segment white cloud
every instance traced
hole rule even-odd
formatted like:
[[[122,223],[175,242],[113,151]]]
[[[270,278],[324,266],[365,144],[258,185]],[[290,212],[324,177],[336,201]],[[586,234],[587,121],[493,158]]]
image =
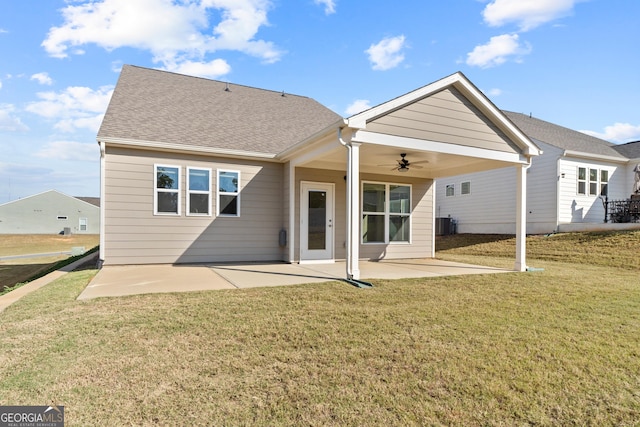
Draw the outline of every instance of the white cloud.
[[[26,110],[46,118],[59,121],[54,126],[61,131],[71,132],[79,128],[85,128],[97,132],[101,119],[107,107],[113,91],[113,86],[104,86],[96,90],[85,87],[69,87],[61,92],[43,92],[36,94],[41,100],[28,104]]]
[[[404,55],[400,52],[405,46],[405,36],[403,35],[393,37],[386,37],[376,44],[372,44],[365,52],[369,55],[369,60],[372,62],[374,70],[386,70],[394,68],[400,64],[404,59]]]
[[[45,85],[52,85],[53,81],[49,75],[45,72],[40,72],[42,73],[36,73],[31,76],[31,80],[37,80],[40,84]]]
[[[15,109],[14,105],[8,104],[0,104],[0,131],[8,131],[12,132],[21,131],[26,131],[30,129],[22,122],[20,118],[14,115]]]
[[[325,7],[325,14],[328,15],[335,13],[336,11],[335,9],[336,5],[334,0],[314,0],[314,3],[320,5],[324,5]]]
[[[503,93],[501,89],[497,88],[491,88],[487,93],[487,95],[491,96],[495,96],[495,97],[499,96]]]
[[[527,31],[546,23],[571,14],[574,6],[579,0],[494,0],[487,5],[483,11],[483,16],[486,23],[493,27],[498,27],[510,23],[516,23],[519,27],[521,31]]]
[[[351,116],[371,108],[370,101],[368,100],[367,100],[360,99],[356,100],[352,103],[346,108],[345,113],[349,116]]]
[[[472,52],[468,53],[466,63],[471,66],[477,66],[483,68],[488,68],[502,64],[507,61],[510,57],[515,57],[515,62],[521,62],[521,56],[531,53],[531,49],[530,45],[526,44],[524,46],[520,43],[518,34],[504,34],[506,35],[493,36],[487,44],[476,46]]]
[[[605,127],[603,133],[586,130],[581,130],[580,132],[609,141],[617,143],[622,143],[640,140],[640,125],[634,125],[627,123],[617,123]]]
[[[209,62],[199,62],[185,61],[177,63],[170,63],[166,65],[165,70],[177,73],[205,77],[214,79],[227,74],[232,70],[230,66],[224,59],[216,59]]]
[[[175,2],[171,0],[108,0],[85,2],[76,2],[65,7],[62,11],[64,22],[60,27],[52,27],[42,45],[51,57],[66,58],[70,53],[83,54],[82,45],[95,44],[110,51],[121,47],[131,47],[150,51],[155,62],[167,65],[192,61],[210,65],[213,61],[205,61],[206,55],[221,50],[234,50],[258,57],[269,63],[279,60],[283,53],[270,42],[254,39],[260,27],[268,25],[267,11],[271,3],[267,0],[196,0]],[[214,16],[221,18],[213,27],[209,21]]]
[[[43,148],[36,152],[37,157],[55,160],[90,161],[95,161],[99,159],[99,148],[97,144],[91,144],[69,141],[55,141],[46,144]]]

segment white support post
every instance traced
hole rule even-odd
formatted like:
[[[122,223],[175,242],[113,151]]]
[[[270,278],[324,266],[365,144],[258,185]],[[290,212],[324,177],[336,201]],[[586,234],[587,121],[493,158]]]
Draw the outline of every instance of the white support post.
[[[526,177],[528,165],[520,165],[516,167],[517,176],[516,185],[517,186],[516,193],[516,258],[514,270],[522,272],[526,270],[526,227],[527,223],[526,206],[526,184]]]
[[[348,191],[347,228],[348,232],[347,241],[347,277],[356,280],[360,280],[359,259],[360,231],[360,204],[359,200],[360,186],[360,168],[359,170],[360,158],[359,149],[361,144],[352,142],[348,151],[347,179]]]

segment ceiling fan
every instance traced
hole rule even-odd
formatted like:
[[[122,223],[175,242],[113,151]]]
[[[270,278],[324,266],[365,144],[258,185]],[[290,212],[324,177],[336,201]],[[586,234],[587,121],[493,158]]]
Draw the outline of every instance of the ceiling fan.
[[[401,159],[397,160],[397,165],[390,170],[396,170],[399,172],[408,172],[410,167],[418,169],[422,169],[422,166],[418,166],[419,163],[428,163],[428,161],[426,160],[415,162],[411,162],[406,159],[406,153],[400,153]]]

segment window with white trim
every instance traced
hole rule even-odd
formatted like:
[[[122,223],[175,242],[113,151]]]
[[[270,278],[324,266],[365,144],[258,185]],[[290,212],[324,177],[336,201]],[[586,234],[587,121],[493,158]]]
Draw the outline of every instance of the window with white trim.
[[[181,170],[180,166],[159,165],[155,165],[155,179],[154,202],[154,214],[161,215],[180,215],[180,176]]]
[[[466,181],[461,183],[461,195],[466,195],[470,194],[471,190],[471,185],[470,181]]]
[[[451,197],[455,196],[455,184],[447,184],[445,189],[445,193],[446,197]]]
[[[240,216],[240,171],[218,170],[217,173],[217,182],[218,186],[217,197],[217,216],[227,216],[236,217]]]
[[[362,217],[362,243],[371,243],[409,242],[411,234],[411,186],[396,184],[372,183],[364,182],[363,186]]]
[[[196,168],[188,167],[187,170],[187,215],[199,216],[197,215],[207,216],[211,216],[211,169]]]
[[[607,196],[608,194],[609,171],[604,169],[599,170],[595,168],[578,167],[577,184],[577,195],[601,196],[599,195]]]
[[[79,231],[87,231],[88,221],[88,219],[86,218],[79,218]]]

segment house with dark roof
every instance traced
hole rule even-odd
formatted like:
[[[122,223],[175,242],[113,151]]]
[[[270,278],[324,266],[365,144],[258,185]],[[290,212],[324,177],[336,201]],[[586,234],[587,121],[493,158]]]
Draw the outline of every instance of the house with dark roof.
[[[0,205],[0,234],[100,234],[100,204],[98,198],[88,197],[72,197],[56,190],[50,190],[45,192],[5,203]]]
[[[640,142],[618,145],[528,115],[505,111],[506,117],[527,135],[543,152],[527,171],[527,233],[532,234],[599,229],[637,228],[640,224],[605,224],[605,199],[628,199],[633,191],[634,183],[634,168],[640,161]],[[456,223],[457,233],[489,233],[514,234],[516,226],[511,216],[516,209],[515,194],[509,185],[510,175],[509,170],[496,170],[488,172],[463,174],[438,181],[436,201],[437,217],[452,218]]]
[[[123,68],[97,137],[101,152],[101,259],[104,264],[125,264],[280,261],[292,263],[328,263],[345,259],[347,278],[359,279],[359,260],[434,257],[435,245],[435,180],[459,174],[464,171],[486,171],[505,167],[511,170],[511,190],[520,202],[511,220],[519,226],[514,268],[522,272],[526,267],[524,239],[526,169],[541,150],[461,73],[456,73],[345,119],[308,97],[238,85],[128,65]]]

